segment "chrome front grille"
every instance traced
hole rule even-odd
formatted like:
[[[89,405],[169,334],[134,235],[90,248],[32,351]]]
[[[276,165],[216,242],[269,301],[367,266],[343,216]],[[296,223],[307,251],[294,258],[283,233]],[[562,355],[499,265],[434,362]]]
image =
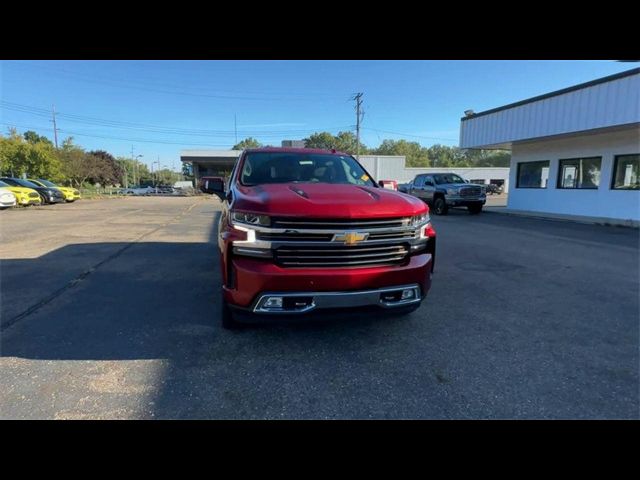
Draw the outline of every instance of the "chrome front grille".
[[[356,230],[363,230],[379,228],[407,227],[411,221],[410,217],[402,217],[400,218],[370,219],[363,220],[355,219],[305,219],[301,220],[295,219],[279,218],[273,219],[273,228],[299,229],[318,229],[335,230],[339,229]]]
[[[478,186],[475,186],[471,187],[465,187],[460,189],[460,196],[480,196],[482,191],[482,188]]]
[[[313,233],[293,231],[286,231],[282,233],[257,232],[256,237],[259,240],[269,241],[276,242],[274,241],[283,242],[292,242],[323,241],[327,242],[332,241],[334,234],[332,233]]]
[[[287,267],[368,267],[397,264],[403,263],[409,254],[409,244],[396,244],[395,245],[347,246],[342,245],[313,247],[303,246],[280,247],[275,250],[274,255],[277,264]]]

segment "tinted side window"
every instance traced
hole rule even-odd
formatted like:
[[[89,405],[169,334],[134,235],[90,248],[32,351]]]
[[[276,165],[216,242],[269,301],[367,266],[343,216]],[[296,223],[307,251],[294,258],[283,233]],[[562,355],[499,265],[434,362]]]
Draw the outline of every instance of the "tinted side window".
[[[425,186],[434,186],[434,183],[432,178],[430,177],[425,177],[425,181],[424,182]]]
[[[422,176],[417,176],[415,180],[414,185],[416,187],[420,187],[424,185],[424,177]]]

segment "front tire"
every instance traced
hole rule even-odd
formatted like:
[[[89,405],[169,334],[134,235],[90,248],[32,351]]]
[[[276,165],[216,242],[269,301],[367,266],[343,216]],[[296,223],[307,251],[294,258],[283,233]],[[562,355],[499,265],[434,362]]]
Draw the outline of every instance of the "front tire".
[[[240,328],[240,324],[235,319],[232,311],[225,299],[223,294],[221,294],[220,299],[220,313],[222,325],[224,329],[231,330],[235,330]]]
[[[448,208],[445,201],[443,197],[439,197],[435,199],[434,204],[434,213],[437,215],[446,215],[448,212]]]

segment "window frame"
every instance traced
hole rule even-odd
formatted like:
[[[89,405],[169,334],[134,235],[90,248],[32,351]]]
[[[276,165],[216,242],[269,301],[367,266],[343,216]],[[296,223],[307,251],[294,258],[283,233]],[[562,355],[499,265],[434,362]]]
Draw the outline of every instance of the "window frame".
[[[594,187],[566,187],[562,186],[562,163],[567,162],[579,160],[583,160],[600,159],[600,175],[602,175],[602,164],[603,156],[590,156],[588,157],[578,157],[570,158],[558,159],[558,167],[556,179],[556,189],[563,190],[597,190],[600,188],[601,182],[596,186]]]
[[[544,186],[520,186],[520,175],[521,165],[525,164],[540,163],[547,163],[547,167],[550,174],[551,160],[535,160],[533,161],[529,161],[517,162],[516,177],[516,189],[549,189],[549,178],[547,178],[547,184]]]
[[[618,163],[618,159],[621,157],[640,156],[640,153],[632,153],[630,154],[622,154],[614,155],[613,167],[611,181],[610,186],[610,190],[617,191],[639,191],[639,189],[627,188],[619,187],[615,187],[616,176]]]

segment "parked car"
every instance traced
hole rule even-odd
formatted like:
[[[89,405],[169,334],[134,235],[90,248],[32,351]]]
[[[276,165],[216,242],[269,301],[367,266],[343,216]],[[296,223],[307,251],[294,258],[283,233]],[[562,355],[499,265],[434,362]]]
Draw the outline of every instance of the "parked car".
[[[398,191],[403,193],[407,193],[410,183],[401,183],[403,184],[398,184]]]
[[[429,174],[419,174],[415,178],[407,187],[407,193],[421,199],[428,204],[432,206],[433,210],[436,215],[447,215],[449,207],[467,207],[471,214],[476,214],[481,212],[484,204],[486,203],[486,190],[484,185],[472,184],[465,180],[455,173],[431,173]]]
[[[16,195],[7,188],[1,185],[4,182],[0,182],[0,208],[3,210],[14,206],[17,204],[17,200]]]
[[[154,187],[148,186],[143,187],[139,186],[135,186],[131,187],[123,188],[122,193],[126,195],[137,195],[135,196],[144,195],[148,195],[154,192]]]
[[[28,181],[42,187],[46,187],[58,189],[63,195],[66,202],[73,202],[81,198],[81,194],[79,190],[74,188],[60,186],[50,181],[43,179],[28,179]]]
[[[244,150],[234,168],[227,184],[215,182],[213,191],[223,202],[218,228],[218,241],[222,278],[221,319],[225,329],[238,326],[238,312],[248,313],[256,320],[272,314],[302,315],[315,310],[352,307],[393,310],[404,313],[417,309],[429,291],[435,258],[436,234],[430,222],[429,207],[417,199],[379,186],[353,156],[340,152],[315,149],[266,147]]]
[[[17,204],[22,206],[37,205],[42,205],[42,199],[40,195],[36,190],[27,187],[17,186],[9,182],[2,181],[5,179],[0,179],[0,186],[12,192],[16,196]]]

